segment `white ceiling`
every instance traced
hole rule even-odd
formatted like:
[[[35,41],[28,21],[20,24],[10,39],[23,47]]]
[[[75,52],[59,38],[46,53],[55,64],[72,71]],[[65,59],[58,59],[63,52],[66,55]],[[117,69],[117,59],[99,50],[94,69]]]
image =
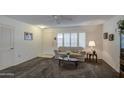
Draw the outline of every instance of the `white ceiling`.
[[[30,24],[35,25],[42,25],[50,27],[52,26],[56,27],[54,26],[68,26],[83,25],[96,25],[104,23],[105,21],[113,17],[115,15],[62,15],[62,18],[58,17],[60,18],[58,18],[60,23],[58,24],[53,16],[54,15],[6,15],[6,16],[17,20],[20,21]]]

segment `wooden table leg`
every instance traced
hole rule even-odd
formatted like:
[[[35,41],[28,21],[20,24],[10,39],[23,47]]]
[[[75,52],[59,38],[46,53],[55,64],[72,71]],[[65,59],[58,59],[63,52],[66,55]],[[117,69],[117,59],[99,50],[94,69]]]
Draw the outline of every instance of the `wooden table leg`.
[[[97,62],[97,54],[94,54],[93,57],[93,59],[95,55],[96,64]]]
[[[88,54],[87,52],[87,56],[86,59],[88,60],[89,59]]]
[[[78,63],[76,61],[75,64],[76,68],[78,65]]]
[[[97,53],[96,55],[96,64],[97,62]]]
[[[59,67],[61,65],[61,61],[59,59]]]

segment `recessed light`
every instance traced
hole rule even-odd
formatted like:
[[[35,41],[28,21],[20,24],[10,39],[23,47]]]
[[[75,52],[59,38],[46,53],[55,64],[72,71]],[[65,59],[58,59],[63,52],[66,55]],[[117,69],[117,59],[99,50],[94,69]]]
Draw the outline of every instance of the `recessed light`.
[[[49,28],[46,26],[40,25],[39,27],[42,29]]]

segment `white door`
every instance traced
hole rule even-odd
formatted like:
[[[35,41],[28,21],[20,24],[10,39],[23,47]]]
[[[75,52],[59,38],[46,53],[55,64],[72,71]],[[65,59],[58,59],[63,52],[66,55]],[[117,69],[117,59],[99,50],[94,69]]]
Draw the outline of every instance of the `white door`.
[[[2,69],[12,65],[14,62],[14,31],[13,27],[12,27],[5,25],[0,25],[0,69]]]

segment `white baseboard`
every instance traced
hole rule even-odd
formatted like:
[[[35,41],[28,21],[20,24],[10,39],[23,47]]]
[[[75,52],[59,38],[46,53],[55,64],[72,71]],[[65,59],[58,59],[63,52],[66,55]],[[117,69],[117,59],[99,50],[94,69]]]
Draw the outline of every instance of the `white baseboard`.
[[[42,57],[49,58],[53,58],[55,56],[52,54],[42,54],[38,55],[38,57]]]
[[[6,69],[7,68],[11,66],[6,66],[0,65],[0,70]]]

